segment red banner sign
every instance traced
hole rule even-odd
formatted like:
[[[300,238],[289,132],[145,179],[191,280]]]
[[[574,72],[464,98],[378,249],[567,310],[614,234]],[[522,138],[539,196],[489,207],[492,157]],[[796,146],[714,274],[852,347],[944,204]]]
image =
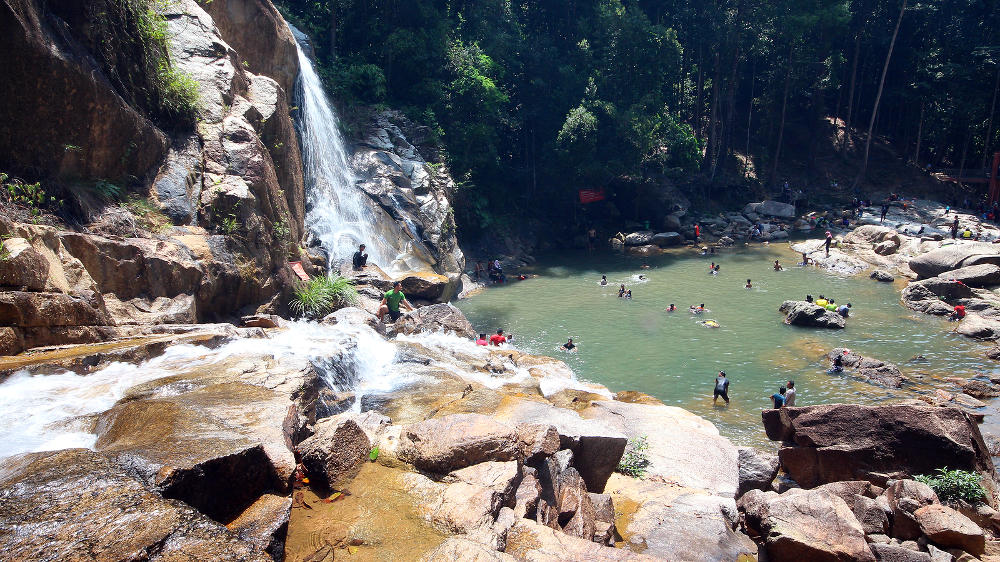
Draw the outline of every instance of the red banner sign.
[[[605,193],[603,188],[596,189],[582,189],[578,191],[579,199],[581,204],[586,204],[600,201],[605,199]]]

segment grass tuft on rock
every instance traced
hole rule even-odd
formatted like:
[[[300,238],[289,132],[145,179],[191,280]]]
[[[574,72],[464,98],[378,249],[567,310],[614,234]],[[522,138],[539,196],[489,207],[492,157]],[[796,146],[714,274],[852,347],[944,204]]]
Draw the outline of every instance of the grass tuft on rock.
[[[326,315],[338,307],[356,304],[359,297],[356,289],[350,279],[336,275],[328,277],[317,277],[302,283],[294,289],[293,296],[289,305],[292,311],[297,315],[315,319]]]
[[[629,440],[623,455],[616,470],[618,472],[634,478],[643,478],[650,462],[645,452],[648,448],[647,436],[643,435]]]

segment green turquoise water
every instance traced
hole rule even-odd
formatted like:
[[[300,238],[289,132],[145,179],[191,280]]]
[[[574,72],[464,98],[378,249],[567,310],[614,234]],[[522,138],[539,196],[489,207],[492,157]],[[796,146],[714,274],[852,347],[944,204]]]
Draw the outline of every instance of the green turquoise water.
[[[844,402],[872,403],[950,387],[940,379],[949,376],[971,376],[981,370],[993,371],[993,364],[984,357],[985,345],[951,333],[948,321],[907,310],[900,302],[901,283],[879,283],[864,276],[843,278],[814,267],[794,266],[797,256],[785,244],[724,252],[704,257],[689,249],[648,260],[613,254],[591,256],[582,253],[543,257],[532,271],[539,276],[494,287],[457,304],[481,333],[501,328],[514,334],[517,348],[564,359],[580,378],[604,384],[613,391],[637,390],[697,413],[716,424],[722,433],[741,445],[765,443],[759,412],[770,405],[769,397],[788,379],[796,380],[797,405]],[[848,375],[830,375],[824,353],[842,346],[898,365],[913,382],[900,390],[887,390],[854,380]],[[844,331],[787,326],[777,308],[785,299],[804,299],[806,294],[823,295],[854,306]],[[729,375],[731,405],[712,402],[713,380],[720,369]],[[571,336],[580,351],[568,354],[557,349]],[[632,301],[616,297],[621,282],[633,291]],[[709,311],[702,315],[689,314],[689,305],[704,303]],[[707,274],[711,261],[721,264],[718,276]],[[719,328],[706,328],[700,321],[717,320]],[[785,266],[784,272],[772,271],[775,258]],[[679,310],[670,314],[664,310],[673,302]],[[608,286],[599,285],[601,275],[608,275]],[[753,289],[743,288],[750,277]]]

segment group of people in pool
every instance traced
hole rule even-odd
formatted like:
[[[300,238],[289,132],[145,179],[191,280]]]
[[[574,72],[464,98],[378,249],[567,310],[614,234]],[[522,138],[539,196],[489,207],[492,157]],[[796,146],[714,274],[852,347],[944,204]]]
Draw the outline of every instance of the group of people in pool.
[[[786,384],[780,387],[776,393],[769,397],[772,402],[773,408],[790,407],[795,406],[796,391],[794,380],[788,380]],[[728,393],[730,382],[724,370],[719,372],[716,377],[713,395],[713,404],[716,404],[720,397],[724,400],[725,404],[729,406],[730,400]]]

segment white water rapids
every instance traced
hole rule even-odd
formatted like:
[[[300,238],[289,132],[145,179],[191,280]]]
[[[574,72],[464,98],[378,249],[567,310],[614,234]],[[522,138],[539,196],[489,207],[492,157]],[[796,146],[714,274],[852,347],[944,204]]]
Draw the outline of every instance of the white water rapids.
[[[218,366],[232,357],[272,357],[278,361],[306,358],[313,362],[328,387],[355,392],[354,411],[360,411],[363,398],[390,393],[431,377],[442,370],[491,388],[497,388],[508,383],[529,380],[531,376],[526,369],[513,367],[508,375],[498,376],[475,369],[473,363],[486,361],[490,351],[464,338],[442,334],[422,334],[387,340],[365,325],[343,324],[332,326],[311,322],[294,322],[285,330],[272,332],[269,338],[237,338],[214,349],[202,345],[182,344],[169,347],[164,354],[139,364],[114,363],[86,376],[66,371],[36,376],[25,370],[13,374],[0,385],[0,458],[22,453],[78,447],[89,448],[95,444],[94,421],[96,416],[108,410],[134,386],[181,373]],[[552,375],[539,381],[542,391],[547,396],[566,388],[584,388],[595,393],[593,388],[572,378]],[[418,346],[430,363],[426,366],[396,361],[406,346]]]

